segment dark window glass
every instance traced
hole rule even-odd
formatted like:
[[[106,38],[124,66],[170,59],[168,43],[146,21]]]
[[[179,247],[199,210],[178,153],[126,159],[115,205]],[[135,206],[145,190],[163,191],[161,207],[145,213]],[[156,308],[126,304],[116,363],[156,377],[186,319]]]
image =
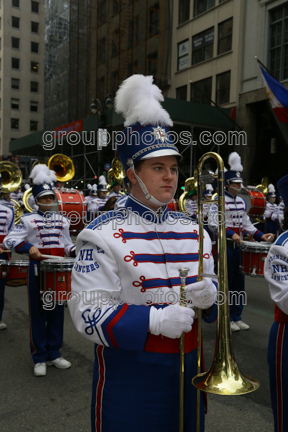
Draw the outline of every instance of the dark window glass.
[[[191,84],[191,89],[190,100],[194,102],[202,103],[207,104],[211,104],[212,90],[212,77],[211,77],[192,83]]]
[[[187,100],[187,85],[177,88],[176,89],[176,99],[183,100]]]
[[[12,0],[12,7],[16,7],[19,8],[20,4],[20,0]]]
[[[33,92],[38,93],[38,82],[34,82],[32,80],[30,83],[30,91]]]
[[[36,121],[30,121],[30,131],[37,131],[38,129],[38,122]]]
[[[15,28],[19,29],[20,27],[20,18],[12,16],[12,27]]]
[[[31,32],[34,33],[39,33],[39,23],[31,21]]]
[[[19,99],[17,99],[11,98],[11,109],[15,110],[19,110]]]
[[[19,90],[20,86],[20,80],[15,78],[11,78],[11,88],[17,90]]]
[[[215,0],[194,0],[194,16],[196,16],[215,6]]]
[[[181,70],[189,66],[188,62],[189,48],[189,43],[188,39],[184,41],[179,43],[178,42],[177,59],[177,70]]]
[[[39,51],[39,43],[33,42],[31,42],[31,52],[34,53],[38,53]]]
[[[190,0],[179,0],[179,12],[178,23],[179,25],[189,20],[190,16]]]
[[[20,39],[18,38],[12,37],[11,40],[11,44],[13,49],[20,49]]]
[[[39,13],[39,2],[35,1],[32,0],[31,3],[31,11],[35,13]]]
[[[232,34],[233,24],[233,20],[232,18],[223,22],[218,25],[218,55],[231,50],[232,48]]]
[[[229,103],[230,99],[230,75],[231,75],[230,71],[223,73],[216,76],[216,103],[221,105],[222,104]]]
[[[38,73],[39,67],[39,63],[37,62],[31,62],[31,72]]]
[[[270,15],[270,70],[273,76],[278,80],[283,80],[288,78],[288,5],[271,10]]]
[[[159,3],[157,3],[149,9],[149,31],[150,35],[154,35],[159,33],[159,22],[160,14],[159,7]]]
[[[20,67],[20,59],[16,58],[12,58],[12,69],[19,69]]]
[[[205,60],[209,59],[213,57],[214,37],[214,29],[213,27],[192,37],[192,65],[196,64]]]
[[[154,79],[157,75],[158,57],[158,52],[155,52],[148,55],[148,75],[153,75],[154,77]]]
[[[36,102],[30,101],[30,111],[33,112],[38,112],[38,102]]]
[[[19,119],[11,118],[11,128],[14,129],[19,129]]]

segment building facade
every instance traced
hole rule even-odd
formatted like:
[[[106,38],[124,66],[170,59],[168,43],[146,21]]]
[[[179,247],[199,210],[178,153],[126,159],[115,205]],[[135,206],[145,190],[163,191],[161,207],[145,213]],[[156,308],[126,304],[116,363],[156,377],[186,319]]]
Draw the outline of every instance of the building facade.
[[[0,134],[0,155],[9,155],[9,142],[39,130],[43,129],[44,95],[44,0],[2,0],[0,11],[1,28],[0,33],[0,81],[0,97],[1,101],[0,122],[1,127]]]

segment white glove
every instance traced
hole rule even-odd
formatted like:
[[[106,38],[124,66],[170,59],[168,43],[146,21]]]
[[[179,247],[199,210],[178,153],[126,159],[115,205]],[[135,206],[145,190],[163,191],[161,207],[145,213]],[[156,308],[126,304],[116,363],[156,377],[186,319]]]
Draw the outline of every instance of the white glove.
[[[186,333],[192,330],[193,318],[195,315],[194,309],[183,307],[178,304],[170,305],[162,309],[156,309],[153,305],[150,309],[150,317],[149,321],[150,333],[156,335],[162,335],[174,339],[179,338],[184,331]]]
[[[208,309],[214,304],[217,299],[215,293],[218,291],[210,278],[203,278],[203,281],[193,283],[186,286],[185,289],[187,293],[187,301],[192,299],[192,306],[196,307],[200,309]]]

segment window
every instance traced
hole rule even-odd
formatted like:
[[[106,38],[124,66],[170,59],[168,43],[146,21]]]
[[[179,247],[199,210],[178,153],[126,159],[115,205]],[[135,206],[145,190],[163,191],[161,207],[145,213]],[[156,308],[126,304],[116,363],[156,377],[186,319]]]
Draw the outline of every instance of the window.
[[[36,102],[30,101],[30,111],[33,112],[38,112],[38,102]]]
[[[120,0],[113,0],[113,16],[119,13],[120,13],[121,8],[120,4]]]
[[[118,55],[119,41],[119,28],[114,31],[114,38],[112,35],[112,57],[114,57]]]
[[[31,52],[34,53],[38,53],[39,51],[39,43],[33,42],[31,42]]]
[[[278,80],[283,80],[288,78],[288,7],[286,2],[286,5],[272,10],[270,13],[270,70],[273,76]]]
[[[178,23],[179,25],[186,21],[188,21],[190,17],[190,0],[179,0],[179,8]]]
[[[19,29],[20,27],[20,18],[12,16],[12,27],[15,28]]]
[[[231,50],[232,48],[232,37],[233,19],[231,18],[223,22],[218,25],[218,55]]]
[[[12,58],[11,61],[12,59],[12,69],[18,69],[19,71],[20,67],[20,59],[16,58]]]
[[[188,59],[189,47],[189,43],[188,39],[180,43],[178,43],[178,56],[177,69],[178,71],[188,67]]]
[[[229,103],[230,99],[230,71],[223,73],[216,76],[216,103],[219,104]]]
[[[160,14],[159,7],[159,3],[156,3],[154,6],[150,7],[149,12],[149,32],[150,36],[154,35],[159,33],[159,24]]]
[[[211,104],[212,90],[212,77],[211,77],[204,79],[191,84],[190,89],[191,87],[190,100],[193,102],[195,102],[207,104]]]
[[[215,6],[215,0],[194,0],[194,16],[196,16]]]
[[[19,110],[19,101],[20,103],[19,99],[17,99],[11,98],[11,109],[14,110]]]
[[[12,0],[12,7],[13,7],[19,8],[20,4],[19,6],[20,0]]]
[[[214,35],[214,29],[213,27],[203,32],[198,34],[192,37],[192,65],[196,64],[205,60],[209,59],[213,57]]]
[[[155,52],[148,55],[148,75],[150,75],[154,76],[154,79],[157,75],[158,57],[158,52]]]
[[[33,92],[38,93],[38,82],[31,81],[30,84],[30,91]]]
[[[19,129],[19,119],[11,118],[11,129]]]
[[[31,32],[34,33],[39,33],[39,24],[40,23],[36,22],[31,21]]]
[[[176,88],[176,99],[183,100],[187,100],[187,85],[183,86],[182,86],[178,88]]]
[[[35,13],[39,13],[39,2],[35,1],[32,0],[31,3],[31,11]]]
[[[38,122],[36,121],[32,121],[31,119],[30,124],[30,131],[37,131],[38,127]]]
[[[20,39],[18,38],[12,37],[11,40],[11,44],[13,49],[20,49]]]
[[[39,67],[39,63],[37,62],[31,62],[31,72],[38,73]]]

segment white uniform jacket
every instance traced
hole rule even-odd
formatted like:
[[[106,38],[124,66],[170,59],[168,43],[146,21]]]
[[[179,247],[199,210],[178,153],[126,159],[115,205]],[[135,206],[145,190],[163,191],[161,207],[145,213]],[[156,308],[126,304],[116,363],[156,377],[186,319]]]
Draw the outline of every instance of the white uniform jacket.
[[[77,254],[72,273],[72,296],[68,303],[73,322],[78,331],[89,340],[97,344],[131,350],[142,351],[145,345],[149,323],[150,305],[175,303],[179,300],[180,280],[178,268],[184,266],[189,268],[186,284],[195,282],[198,274],[199,242],[199,227],[194,221],[178,212],[168,212],[166,208],[160,214],[153,211],[132,196],[128,196],[125,209],[107,212],[97,218],[78,235],[76,248]],[[208,234],[204,230],[204,273],[213,273],[213,258],[211,254],[211,241]]]
[[[108,199],[112,197],[117,197],[115,198],[120,199],[123,195],[119,193],[117,193],[113,190],[108,194],[107,199]]]
[[[14,229],[14,213],[13,208],[3,204],[0,204],[0,245],[2,245],[4,239],[10,231]]]
[[[115,203],[114,210],[124,207],[125,207],[125,204],[128,198],[129,194],[127,195],[125,195],[118,199]]]
[[[282,233],[272,245],[265,261],[264,270],[264,276],[269,285],[269,289],[271,298],[278,308],[282,311],[288,316],[288,230]]]
[[[27,213],[22,216],[19,223],[6,237],[4,241],[5,248],[12,249],[18,253],[29,253],[30,247],[35,246],[42,253],[47,253],[51,255],[68,256],[72,256],[75,246],[72,242],[69,231],[69,220],[59,213],[43,213],[39,209],[37,213]]]
[[[271,219],[273,215],[278,209],[278,207],[276,203],[271,203],[267,201],[265,211],[263,216],[264,220],[267,219]]]
[[[186,210],[191,216],[195,216],[197,213],[197,205],[196,201],[190,198],[189,197],[186,201]]]
[[[107,196],[106,198],[101,198],[97,197],[89,201],[87,207],[87,211],[89,212],[93,212],[96,214],[97,211],[101,211],[100,208],[101,207],[102,207],[106,204],[107,200]]]
[[[226,234],[227,238],[232,238],[235,232],[239,235],[245,231],[252,236],[258,241],[260,241],[263,233],[256,228],[251,222],[249,217],[246,212],[247,204],[241,197],[237,196],[234,199],[233,195],[225,191],[225,208],[226,230]],[[210,230],[215,233],[218,231],[218,225],[217,223],[218,217],[221,222],[223,216],[219,215],[217,218],[218,210],[218,205],[214,203],[210,208],[208,224]]]

